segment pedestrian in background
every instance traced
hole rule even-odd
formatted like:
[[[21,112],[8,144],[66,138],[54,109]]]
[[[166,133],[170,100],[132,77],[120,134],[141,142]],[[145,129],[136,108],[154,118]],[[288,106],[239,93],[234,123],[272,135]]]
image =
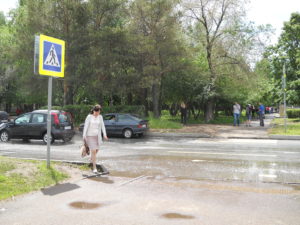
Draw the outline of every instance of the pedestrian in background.
[[[240,119],[241,107],[236,101],[235,104],[233,106],[234,124],[235,127],[237,125],[238,127],[240,123]]]
[[[264,122],[265,112],[265,106],[261,103],[259,103],[259,112],[260,126],[264,126]]]
[[[84,126],[83,135],[83,139],[87,144],[90,150],[91,159],[93,172],[96,173],[97,171],[96,164],[96,160],[97,154],[100,148],[100,145],[103,143],[102,138],[102,133],[105,140],[108,140],[104,123],[102,115],[100,114],[101,110],[101,106],[99,105],[95,105],[91,111],[91,113],[86,117]]]
[[[181,116],[181,123],[186,124],[187,122],[187,108],[185,103],[183,101],[180,106]]]
[[[247,119],[246,126],[249,126],[250,128],[251,124],[252,114],[253,109],[251,104],[248,104],[246,107],[246,115]]]

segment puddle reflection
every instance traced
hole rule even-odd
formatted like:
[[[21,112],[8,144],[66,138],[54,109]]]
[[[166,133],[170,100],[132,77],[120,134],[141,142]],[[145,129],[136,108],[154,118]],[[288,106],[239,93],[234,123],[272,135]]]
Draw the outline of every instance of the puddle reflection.
[[[186,215],[177,213],[165,213],[167,214],[163,214],[161,217],[168,219],[194,219],[195,217],[190,215]]]
[[[104,206],[104,204],[96,203],[92,203],[77,201],[79,202],[73,202],[69,204],[72,208],[81,209],[94,209]]]

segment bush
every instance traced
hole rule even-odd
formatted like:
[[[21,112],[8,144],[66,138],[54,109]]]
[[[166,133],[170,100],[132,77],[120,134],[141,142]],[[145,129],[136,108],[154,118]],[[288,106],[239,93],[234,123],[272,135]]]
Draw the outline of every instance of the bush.
[[[287,109],[287,114],[288,118],[300,118],[300,109]]]
[[[67,105],[63,107],[59,106],[52,106],[52,110],[62,110],[71,113],[73,117],[75,124],[80,125],[78,124],[83,123],[86,117],[90,112],[90,111],[93,107],[93,105]],[[140,105],[118,105],[114,106],[108,106],[102,107],[102,112],[103,114],[110,113],[128,113],[135,114],[140,116],[144,116],[144,106]],[[41,108],[43,109],[47,109],[47,105]]]

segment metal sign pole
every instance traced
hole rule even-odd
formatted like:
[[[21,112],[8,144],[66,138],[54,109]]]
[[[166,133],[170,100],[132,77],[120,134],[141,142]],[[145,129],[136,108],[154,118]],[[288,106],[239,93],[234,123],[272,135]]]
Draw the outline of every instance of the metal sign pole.
[[[41,35],[35,37],[35,41],[34,50],[35,48],[34,57],[34,73],[45,76],[49,76],[48,81],[48,103],[47,126],[47,168],[50,169],[50,149],[52,138],[51,131],[52,123],[51,119],[52,95],[52,83],[53,77],[64,77],[65,53],[65,41],[44,35],[40,34]]]
[[[52,77],[49,77],[48,82],[48,107],[47,124],[47,167],[49,170],[50,166],[50,148],[52,136],[51,135],[51,113],[52,95]]]

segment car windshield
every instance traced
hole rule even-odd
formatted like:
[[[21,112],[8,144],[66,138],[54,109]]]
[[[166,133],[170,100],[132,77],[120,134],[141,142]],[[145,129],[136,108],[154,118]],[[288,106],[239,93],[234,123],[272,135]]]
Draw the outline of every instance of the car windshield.
[[[104,120],[111,120],[111,121],[115,120],[115,115],[113,115],[109,114],[111,115],[106,115],[104,116]]]
[[[30,114],[26,114],[16,119],[15,122],[17,124],[24,124],[29,123],[30,119],[31,114],[30,116]]]

